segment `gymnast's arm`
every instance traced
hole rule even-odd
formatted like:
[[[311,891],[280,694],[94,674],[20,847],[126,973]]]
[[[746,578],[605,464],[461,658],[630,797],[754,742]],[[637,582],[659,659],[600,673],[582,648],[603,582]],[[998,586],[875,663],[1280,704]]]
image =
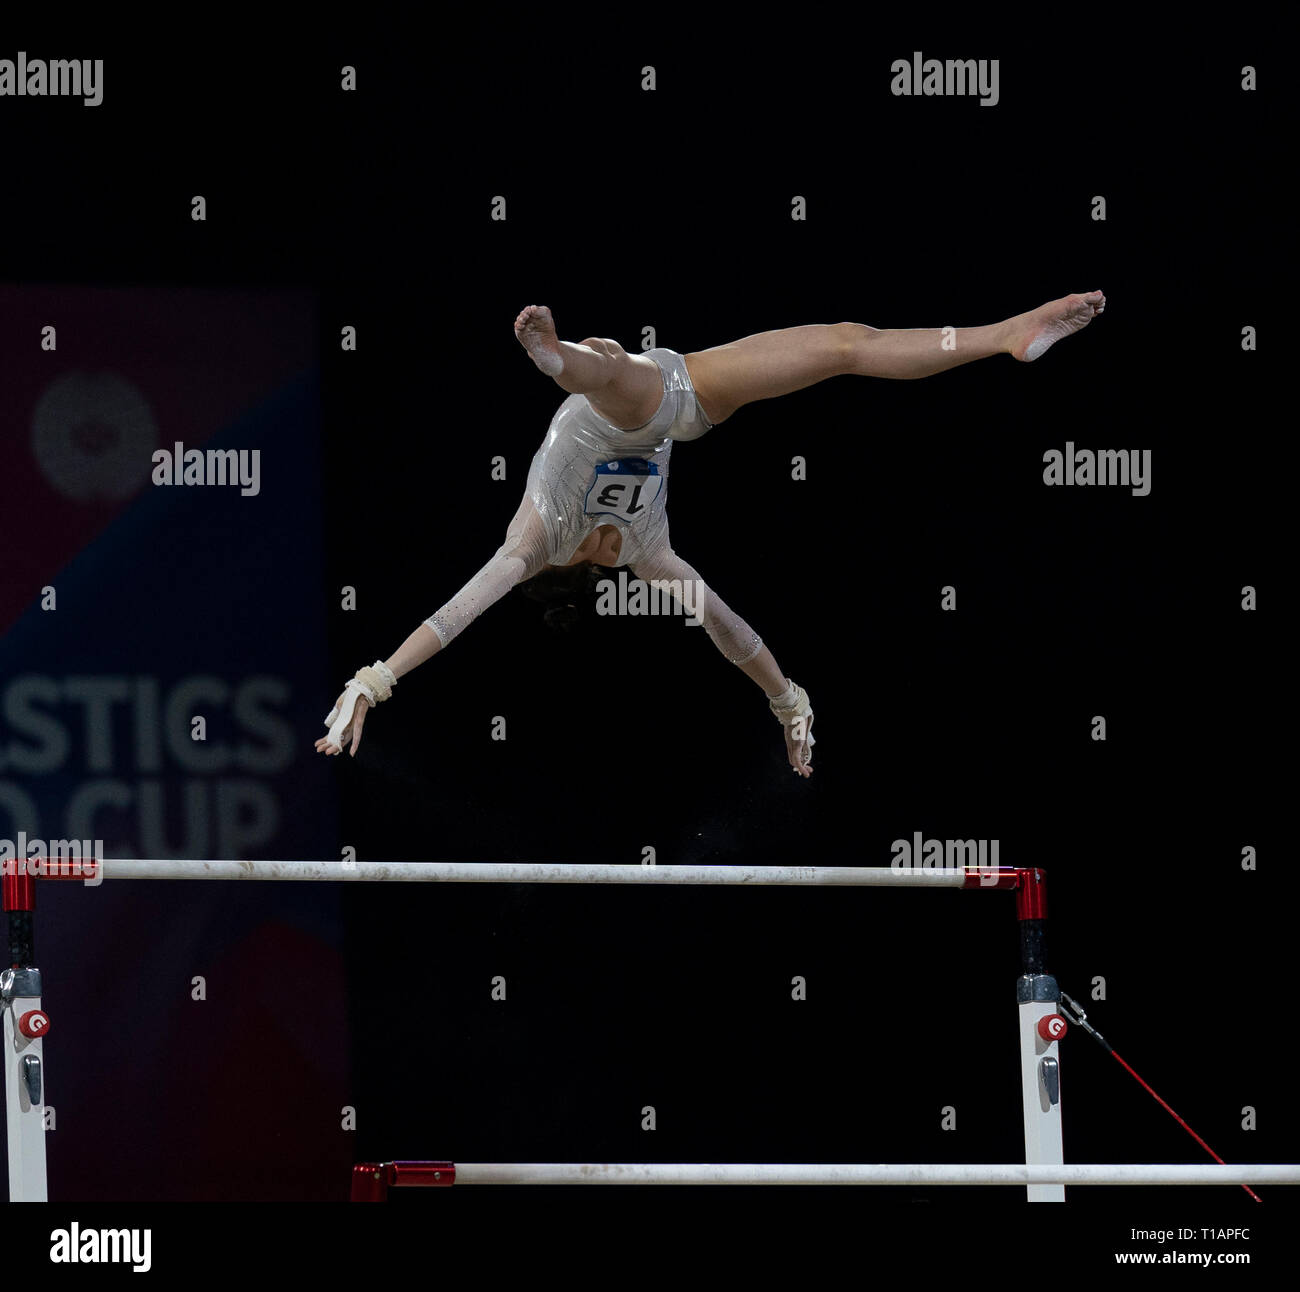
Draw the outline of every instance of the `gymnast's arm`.
[[[765,692],[770,707],[782,725],[788,759],[793,769],[804,778],[810,777],[813,714],[805,692],[782,673],[773,656],[756,632],[703,581],[698,572],[666,544],[637,562],[632,571],[637,578],[663,587],[704,625],[707,634],[728,661],[736,665]]]
[[[325,720],[331,731],[314,746],[320,753],[337,754],[350,743],[350,753],[355,756],[367,710],[390,696],[395,682],[444,648],[487,608],[506,595],[516,584],[536,574],[545,562],[545,532],[530,498],[526,495],[508,530],[504,544],[458,593],[410,634],[390,658],[358,672]]]

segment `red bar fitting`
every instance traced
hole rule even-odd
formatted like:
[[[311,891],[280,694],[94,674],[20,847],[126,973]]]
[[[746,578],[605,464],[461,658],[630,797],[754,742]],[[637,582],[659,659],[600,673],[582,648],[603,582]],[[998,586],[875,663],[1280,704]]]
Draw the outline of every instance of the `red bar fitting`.
[[[2,861],[3,910],[34,910],[35,880],[40,879],[89,881],[99,878],[98,860],[92,857],[81,859],[49,858],[44,856],[32,858],[18,857]]]
[[[1018,920],[1046,918],[1046,877],[1043,868],[966,867],[964,888],[1015,891]]]
[[[361,1163],[353,1166],[351,1196],[352,1202],[380,1202],[387,1201],[389,1187],[448,1187],[454,1184],[456,1171],[454,1163],[443,1161],[396,1161],[387,1163]]]
[[[350,1198],[352,1202],[382,1202],[387,1200],[388,1186],[387,1167],[382,1163],[360,1163],[353,1166]]]
[[[35,880],[33,875],[27,871],[25,859],[15,858],[3,862],[3,874],[0,880],[0,889],[3,899],[2,903],[4,911],[34,911],[35,893]]]
[[[98,861],[94,856],[81,859],[47,859],[42,862],[38,875],[42,879],[91,881],[99,878]]]
[[[1046,878],[1045,871],[1038,867],[1017,869],[1016,873],[1018,880],[1016,891],[1017,919],[1022,920],[1040,920],[1046,918],[1047,910]]]
[[[391,1186],[412,1187],[446,1187],[454,1184],[456,1171],[454,1163],[443,1161],[422,1162],[418,1161],[396,1161],[390,1164],[389,1181]]]
[[[965,869],[964,887],[970,889],[982,889],[1011,891],[1019,888],[1019,877],[1022,872],[1014,868],[996,867],[976,867],[972,866]]]

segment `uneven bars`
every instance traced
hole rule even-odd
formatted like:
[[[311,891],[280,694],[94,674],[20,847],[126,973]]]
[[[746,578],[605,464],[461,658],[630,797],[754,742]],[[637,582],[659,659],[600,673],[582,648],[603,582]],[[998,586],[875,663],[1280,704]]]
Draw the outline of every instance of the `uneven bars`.
[[[382,1195],[387,1186],[445,1187],[452,1185],[826,1185],[1029,1186],[1033,1185],[1156,1186],[1179,1185],[1300,1185],[1300,1164],[683,1164],[390,1162],[358,1164],[354,1169],[354,1197],[362,1201],[370,1191]]]
[[[782,866],[690,865],[656,866],[573,863],[372,862],[263,861],[87,859],[83,861],[28,861],[27,868],[38,878],[69,880],[218,880],[356,882],[447,882],[792,886],[828,886],[1016,888],[1018,871],[1012,868],[964,867],[927,870],[833,866]]]

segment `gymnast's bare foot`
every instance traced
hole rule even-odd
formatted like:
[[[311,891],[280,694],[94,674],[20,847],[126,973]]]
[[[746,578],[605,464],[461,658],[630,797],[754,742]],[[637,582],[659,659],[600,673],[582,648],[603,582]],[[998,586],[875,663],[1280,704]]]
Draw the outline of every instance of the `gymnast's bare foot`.
[[[1007,348],[1015,359],[1026,362],[1035,360],[1056,342],[1082,329],[1105,308],[1105,296],[1100,290],[1084,294],[1072,294],[1009,320],[1008,325],[1009,338]]]
[[[547,375],[554,378],[563,370],[564,364],[559,342],[550,310],[544,306],[530,305],[520,312],[514,323],[515,334],[538,368]]]

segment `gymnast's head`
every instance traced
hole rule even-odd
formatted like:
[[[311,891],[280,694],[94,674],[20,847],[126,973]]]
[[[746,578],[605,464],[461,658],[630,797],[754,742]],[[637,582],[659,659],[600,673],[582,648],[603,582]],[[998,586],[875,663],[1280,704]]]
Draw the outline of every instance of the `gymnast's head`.
[[[587,559],[564,566],[546,566],[535,576],[517,585],[517,590],[527,597],[546,606],[543,617],[547,627],[560,632],[572,632],[595,616],[600,580],[611,577],[612,571]]]
[[[544,620],[547,626],[559,631],[571,631],[594,616],[601,581],[611,577],[613,568],[618,566],[622,540],[620,532],[613,525],[601,525],[594,528],[575,551],[572,560],[564,566],[545,566],[539,574],[517,585],[519,591],[531,599],[545,604]]]

